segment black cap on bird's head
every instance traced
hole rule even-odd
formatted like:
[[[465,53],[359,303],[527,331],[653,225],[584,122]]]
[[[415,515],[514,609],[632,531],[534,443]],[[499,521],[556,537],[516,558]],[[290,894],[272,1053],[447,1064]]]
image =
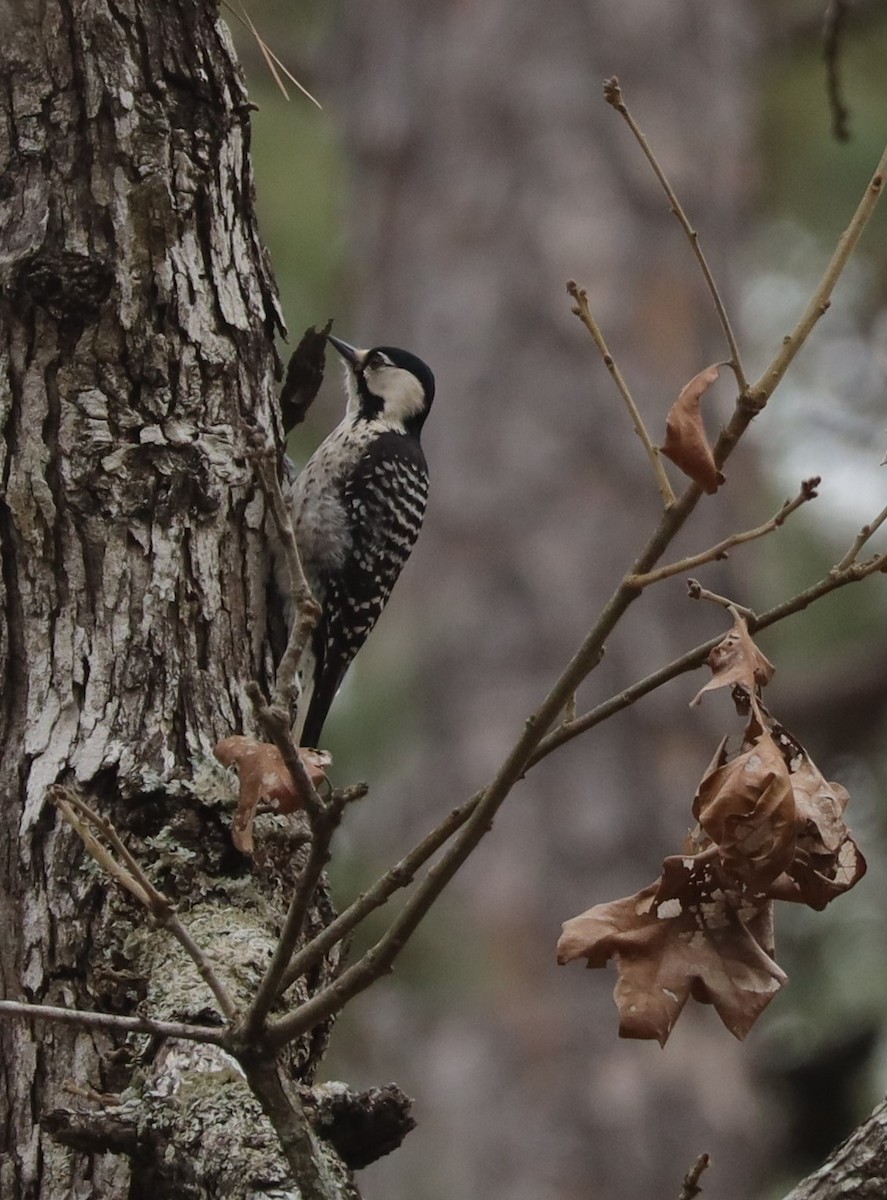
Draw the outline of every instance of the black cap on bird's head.
[[[366,420],[380,419],[417,437],[433,401],[435,389],[434,377],[429,367],[411,352],[388,346],[360,349],[332,335],[327,338],[347,364],[353,386],[354,414]]]

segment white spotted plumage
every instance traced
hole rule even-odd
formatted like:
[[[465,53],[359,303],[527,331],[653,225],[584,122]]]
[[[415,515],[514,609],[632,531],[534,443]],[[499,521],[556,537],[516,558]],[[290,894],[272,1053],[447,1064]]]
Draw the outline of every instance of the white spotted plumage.
[[[317,450],[290,489],[290,498],[294,529],[307,580],[321,606],[322,615],[300,669],[302,691],[295,731],[304,745],[317,745],[325,718],[348,666],[372,629],[414,545],[423,521],[428,491],[427,468],[419,437],[434,395],[434,379],[428,367],[414,355],[389,346],[360,351],[334,338],[329,338],[348,368],[348,402],[344,419]]]

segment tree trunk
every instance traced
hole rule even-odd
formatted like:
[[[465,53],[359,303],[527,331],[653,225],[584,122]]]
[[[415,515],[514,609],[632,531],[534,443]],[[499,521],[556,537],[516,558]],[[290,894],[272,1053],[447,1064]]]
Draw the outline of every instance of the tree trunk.
[[[348,8],[348,37],[335,46],[352,159],[350,260],[357,308],[346,335],[362,344],[389,342],[417,351],[436,371],[439,392],[425,435],[431,478],[428,519],[416,552],[363,660],[384,674],[407,660],[413,694],[386,722],[398,759],[422,713],[425,735],[413,769],[375,787],[390,815],[368,814],[360,849],[396,842],[486,782],[651,530],[659,501],[652,475],[616,392],[564,290],[568,277],[588,286],[591,306],[657,440],[663,439],[665,411],[687,378],[726,353],[696,263],[637,144],[601,94],[603,79],[615,73],[692,219],[727,297],[747,187],[752,119],[747,70],[756,39],[751,5],[690,3],[464,4],[387,2]],[[383,1062],[421,1102],[419,1127],[400,1155],[376,1167],[372,1185],[390,1200],[416,1193],[491,1199],[541,1195],[615,1197],[667,1195],[702,1149],[713,1155],[711,1182],[721,1200],[752,1195],[768,1141],[764,1113],[750,1091],[749,1056],[700,1010],[686,1012],[667,1049],[617,1041],[611,977],[554,966],[559,923],[591,904],[633,892],[655,878],[662,856],[680,848],[694,789],[717,741],[708,714],[686,709],[696,684],[683,679],[532,771],[498,819],[495,831],[457,885],[463,900],[413,953],[437,958],[431,979],[448,981],[423,997],[378,988],[361,1008],[352,1061],[374,1074]],[[607,647],[606,659],[579,700],[580,712],[724,627],[721,614],[688,605],[683,578],[640,599]],[[729,487],[699,509],[678,550],[696,550],[737,526],[751,466],[731,460]],[[706,576],[714,590],[753,600],[720,565]],[[723,413],[729,385],[706,400],[712,428]],[[427,1162],[440,1145],[460,1148],[438,1164],[430,1183]]]
[[[868,1120],[858,1127],[818,1170],[814,1172],[794,1188],[784,1200],[843,1200],[847,1197],[881,1197],[887,1194],[887,1102],[877,1107]]]
[[[271,444],[277,432],[274,335],[281,319],[254,217],[247,99],[228,36],[212,0],[33,1],[22,7],[4,0],[0,18],[0,75],[5,80],[0,209],[0,405],[4,435],[0,516],[3,699],[0,717],[0,881],[3,921],[0,972],[6,999],[213,1023],[219,1019],[211,992],[169,936],[149,929],[145,913],[100,875],[47,800],[47,788],[63,781],[112,819],[156,883],[164,888],[240,1003],[266,965],[298,860],[298,835],[271,827],[256,865],[235,851],[230,841],[230,785],[210,753],[217,739],[253,725],[245,684],[267,685],[273,666],[268,634],[268,571],[263,496],[257,487],[249,443],[254,428]],[[69,1197],[262,1195],[290,1179],[272,1130],[233,1064],[214,1049],[55,1025],[2,1021],[0,1191],[5,1200],[65,1200]],[[297,1048],[289,1068],[296,1080],[309,1080],[322,1037]]]

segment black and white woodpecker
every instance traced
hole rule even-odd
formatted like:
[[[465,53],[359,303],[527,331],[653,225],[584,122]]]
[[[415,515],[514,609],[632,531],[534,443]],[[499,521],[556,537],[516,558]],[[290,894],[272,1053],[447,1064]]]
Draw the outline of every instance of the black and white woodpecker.
[[[314,453],[289,490],[294,531],[306,578],[323,611],[299,670],[302,690],[294,733],[300,745],[317,746],[326,717],[348,667],[373,628],[412,549],[422,524],[428,493],[428,471],[419,437],[434,396],[434,377],[426,364],[410,352],[387,346],[360,350],[331,335],[328,339],[346,363],[347,406],[343,420]]]

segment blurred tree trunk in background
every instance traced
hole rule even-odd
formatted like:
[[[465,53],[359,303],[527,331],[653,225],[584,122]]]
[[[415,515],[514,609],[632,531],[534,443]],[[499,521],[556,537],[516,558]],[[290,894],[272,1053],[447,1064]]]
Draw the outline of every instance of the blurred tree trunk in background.
[[[651,528],[659,501],[648,465],[589,339],[570,310],[563,283],[571,277],[588,286],[591,304],[657,438],[667,405],[687,378],[726,353],[696,265],[658,186],[622,121],[601,99],[602,79],[616,72],[727,288],[748,188],[752,124],[748,71],[756,40],[752,6],[740,3],[651,5],[635,0],[552,6],[546,2],[466,4],[387,2],[349,6],[340,75],[352,168],[350,263],[358,309],[339,332],[365,345],[384,341],[409,347],[433,364],[440,390],[426,434],[433,488],[428,525],[371,652],[377,657],[414,654],[424,733],[410,767],[364,813],[382,845],[396,846],[488,778]],[[368,1196],[617,1198],[676,1194],[685,1171],[702,1149],[714,1157],[711,1185],[722,1200],[750,1196],[762,1165],[764,1117],[749,1088],[750,1050],[738,1047],[708,1011],[687,1012],[667,1048],[617,1041],[611,976],[555,967],[554,948],[561,921],[599,901],[633,892],[653,879],[662,855],[679,850],[695,785],[713,750],[712,729],[686,709],[694,684],[686,678],[534,770],[459,883],[464,910],[431,927],[438,964],[426,1010],[385,984],[356,1006],[367,1075],[386,1073],[419,1095],[419,1132],[363,1181]],[[640,600],[614,640],[579,709],[663,664],[670,656],[723,627],[722,615],[690,606],[680,579]],[[736,461],[730,487],[697,518],[683,547],[699,548],[735,522],[745,472]],[[407,759],[414,723],[392,710],[392,762]],[[731,588],[725,567],[706,576],[714,588]]]

